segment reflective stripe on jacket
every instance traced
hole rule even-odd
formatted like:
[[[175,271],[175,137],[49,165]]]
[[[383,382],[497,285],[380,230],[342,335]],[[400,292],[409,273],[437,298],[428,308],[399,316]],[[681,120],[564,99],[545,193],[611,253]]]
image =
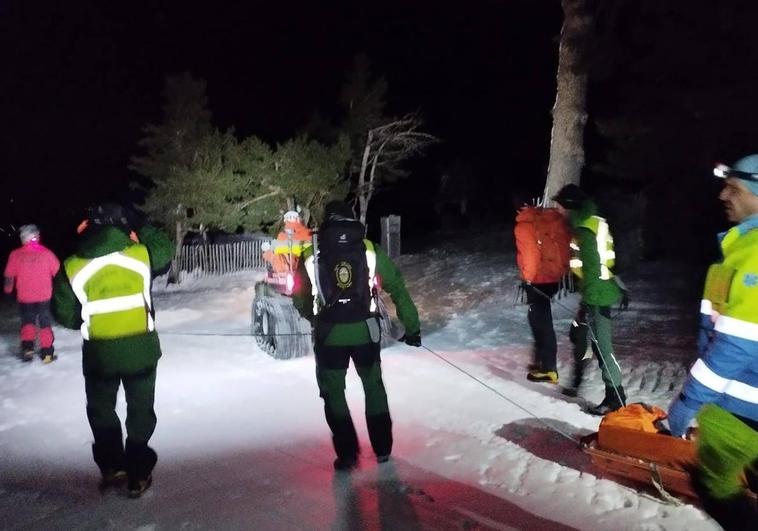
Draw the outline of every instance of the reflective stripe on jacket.
[[[377,309],[376,299],[373,295],[377,286],[376,271],[376,254],[373,243],[367,239],[363,239],[369,275],[368,286],[371,294],[370,313],[376,313]],[[314,256],[311,252],[304,261],[304,265],[310,281],[311,287],[311,293],[313,300],[313,315],[317,316],[321,307],[323,298],[319,292],[316,271],[316,265]]]
[[[592,215],[585,220],[580,226],[591,231],[595,236],[600,267],[600,274],[598,278],[602,280],[610,280],[613,276],[612,269],[615,264],[615,255],[613,238],[610,232],[607,221],[603,218],[596,215]],[[572,252],[572,257],[570,261],[571,272],[581,279],[583,274],[581,254],[581,250],[576,238],[573,239],[570,245]]]
[[[710,266],[706,279],[700,311],[701,332],[698,345],[700,357],[690,370],[690,376],[683,389],[684,402],[692,409],[697,410],[702,404],[712,402],[735,414],[758,421],[758,216],[752,216],[720,236],[723,260]]]
[[[84,339],[111,339],[143,334],[154,330],[150,289],[151,270],[147,248],[143,245],[132,245],[120,251],[93,258],[83,258],[74,256],[66,260],[64,267],[74,293],[82,307],[81,314],[82,319],[81,332]]]

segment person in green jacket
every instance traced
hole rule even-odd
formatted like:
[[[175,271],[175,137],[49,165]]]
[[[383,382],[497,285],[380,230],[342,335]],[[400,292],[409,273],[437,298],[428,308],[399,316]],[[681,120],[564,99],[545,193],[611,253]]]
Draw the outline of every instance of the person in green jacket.
[[[129,497],[138,497],[150,486],[157,455],[148,445],[156,425],[154,396],[157,362],[161,355],[159,340],[154,324],[154,314],[150,289],[152,274],[164,268],[171,259],[173,245],[163,233],[147,225],[137,232],[131,232],[127,211],[119,205],[107,204],[92,209],[87,220],[79,226],[80,236],[75,253],[66,259],[54,282],[52,305],[55,318],[64,327],[81,330],[83,338],[82,360],[87,402],[86,413],[94,436],[93,457],[102,474],[101,489],[128,479]],[[120,420],[115,411],[118,389],[123,383],[127,407],[126,429],[127,437],[124,445]]]
[[[382,379],[380,352],[380,326],[375,296],[378,285],[391,296],[406,333],[401,340],[412,346],[421,347],[420,325],[417,312],[398,269],[379,246],[364,238],[365,228],[354,216],[352,209],[345,202],[333,201],[325,206],[325,220],[315,236],[313,245],[305,249],[297,274],[294,302],[299,312],[313,324],[317,383],[324,402],[326,420],[331,430],[333,445],[337,456],[333,466],[338,470],[348,470],[357,466],[359,450],[358,439],[345,396],[345,376],[351,358],[361,379],[365,395],[365,414],[370,441],[378,463],[388,461],[392,448],[392,425],[385,388]]]
[[[589,414],[602,415],[626,405],[626,397],[621,378],[621,370],[613,353],[611,321],[611,306],[624,300],[625,296],[612,271],[615,260],[612,237],[606,220],[598,215],[595,203],[576,185],[570,184],[563,187],[553,199],[558,205],[559,210],[568,218],[573,234],[570,267],[578,282],[582,297],[579,311],[572,326],[571,336],[574,347],[574,375],[572,385],[564,391],[568,395],[575,396],[583,378],[584,361],[589,339],[594,354],[597,358],[605,387],[605,396],[601,403],[588,409]]]

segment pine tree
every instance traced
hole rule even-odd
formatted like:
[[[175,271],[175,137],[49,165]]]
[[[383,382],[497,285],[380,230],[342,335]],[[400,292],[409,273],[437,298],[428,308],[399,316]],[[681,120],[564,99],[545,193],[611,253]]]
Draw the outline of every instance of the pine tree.
[[[246,226],[265,226],[275,225],[280,221],[282,209],[301,208],[304,221],[307,225],[313,215],[320,219],[325,203],[332,199],[343,199],[350,185],[344,177],[343,170],[348,158],[349,149],[347,139],[343,137],[334,145],[328,146],[302,135],[277,146],[273,151],[255,137],[242,141],[242,171],[248,178],[245,193],[246,199],[240,201],[237,207],[244,212]]]

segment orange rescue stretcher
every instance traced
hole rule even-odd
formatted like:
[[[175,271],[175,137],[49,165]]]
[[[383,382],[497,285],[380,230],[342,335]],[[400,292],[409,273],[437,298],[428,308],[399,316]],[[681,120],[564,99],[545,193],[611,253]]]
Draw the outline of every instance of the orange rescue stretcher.
[[[659,432],[652,422],[638,425],[624,425],[624,421],[616,423],[610,413],[601,422],[598,431],[583,438],[581,444],[583,451],[590,456],[592,463],[601,470],[615,476],[653,487],[665,498],[668,494],[682,496],[696,502],[699,498],[694,487],[693,475],[697,467],[696,442]],[[755,492],[748,490],[748,494],[758,503],[758,497]],[[633,404],[621,410],[636,407],[651,408],[640,404]],[[659,409],[652,407],[659,412],[658,419],[665,418],[665,413]]]

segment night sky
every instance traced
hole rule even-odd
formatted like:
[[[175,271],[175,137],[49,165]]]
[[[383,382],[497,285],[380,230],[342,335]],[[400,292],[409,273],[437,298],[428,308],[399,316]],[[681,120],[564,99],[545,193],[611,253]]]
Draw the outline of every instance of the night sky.
[[[528,168],[537,176],[545,162],[554,87],[556,42],[562,16],[558,2],[484,2],[463,11],[437,2],[239,2],[106,2],[80,0],[73,2],[3,1],[2,54],[7,76],[2,88],[3,157],[2,170],[5,191],[14,201],[10,220],[49,219],[50,211],[76,210],[91,202],[120,195],[133,177],[127,168],[128,157],[140,151],[137,145],[143,124],[161,121],[161,91],[165,75],[187,71],[207,81],[209,104],[217,127],[234,127],[240,136],[254,134],[270,142],[283,141],[301,130],[315,110],[328,114],[336,109],[339,92],[356,53],[368,54],[374,72],[387,77],[389,110],[396,115],[419,109],[427,120],[427,129],[445,141],[444,149],[473,162],[482,174],[504,173],[500,156],[505,139],[514,139],[521,145],[508,165]]]
[[[316,110],[328,116],[337,109],[339,92],[356,53],[366,53],[376,74],[387,77],[389,112],[396,115],[420,109],[429,131],[444,141],[413,166],[414,178],[374,201],[374,214],[398,211],[426,228],[438,228],[412,207],[420,191],[430,195],[441,167],[459,158],[471,167],[479,198],[472,206],[482,212],[497,212],[497,221],[506,221],[513,191],[535,195],[542,189],[547,165],[558,46],[562,15],[559,0],[484,0],[464,3],[400,0],[367,3],[356,1],[205,2],[132,0],[128,2],[3,0],[0,4],[0,54],[5,73],[0,93],[2,207],[0,225],[33,221],[54,232],[76,221],[87,204],[126,197],[129,181],[136,177],[127,168],[129,157],[140,152],[138,143],[143,125],[161,121],[161,89],[166,75],[188,71],[206,81],[214,125],[223,128],[234,127],[239,136],[256,135],[272,144],[296,136]],[[617,32],[628,46],[619,46],[618,57],[639,54],[672,62],[667,72],[678,66],[645,32],[670,35],[664,24],[692,25],[665,12],[652,21],[624,11]],[[590,110],[606,116],[619,108],[634,114],[629,103],[638,89],[622,92],[630,72],[638,72],[637,83],[658,66],[620,65],[615,62],[619,74],[592,80]],[[686,63],[688,70],[708,79],[714,59],[695,49]],[[733,35],[732,20],[755,19],[756,8],[743,17],[739,11],[753,4],[740,1],[722,24],[724,32]],[[607,145],[588,137],[588,168],[604,158]],[[687,159],[687,150],[716,155],[726,141],[722,134],[720,143],[709,141],[708,150],[685,144],[678,159]],[[701,6],[687,15],[703,22],[702,32],[709,32],[709,2],[688,2]],[[673,95],[653,103],[669,110]],[[668,1],[676,12],[686,3]],[[745,146],[758,139],[752,138],[739,137]],[[742,144],[725,155],[738,156]],[[714,87],[712,99],[724,96]],[[691,129],[685,120],[677,128]],[[697,97],[709,99],[707,90]]]

